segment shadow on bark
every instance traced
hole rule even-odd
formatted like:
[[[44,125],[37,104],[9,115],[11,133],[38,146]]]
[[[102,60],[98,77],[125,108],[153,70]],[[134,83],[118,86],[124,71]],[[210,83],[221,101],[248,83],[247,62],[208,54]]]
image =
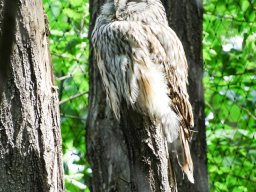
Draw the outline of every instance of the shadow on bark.
[[[1,104],[3,90],[6,85],[6,82],[8,77],[10,66],[11,60],[11,56],[14,43],[16,30],[16,20],[18,8],[18,0],[5,0],[1,2],[1,6],[3,6],[1,9],[2,14],[0,19],[2,22],[0,26],[1,26],[0,45],[0,102]]]

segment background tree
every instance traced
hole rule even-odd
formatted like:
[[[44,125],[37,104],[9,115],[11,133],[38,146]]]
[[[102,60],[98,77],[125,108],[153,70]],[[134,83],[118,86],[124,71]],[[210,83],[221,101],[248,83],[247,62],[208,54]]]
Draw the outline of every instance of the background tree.
[[[61,150],[61,140],[57,91],[54,83],[48,47],[48,24],[43,9],[41,0],[33,2],[26,0],[16,1],[0,0],[0,26],[1,33],[0,37],[1,55],[0,59],[1,67],[1,74],[4,80],[1,88],[0,119],[0,191],[63,191],[63,174]],[[3,74],[2,68],[6,74]]]
[[[165,6],[170,27],[173,29],[181,40],[186,53],[187,58],[189,66],[189,81],[188,90],[190,98],[191,103],[193,108],[195,125],[194,129],[195,131],[192,142],[191,146],[192,156],[195,168],[194,172],[195,178],[195,184],[191,184],[186,180],[178,179],[178,187],[179,191],[208,191],[207,157],[206,144],[206,135],[204,109],[204,93],[202,80],[203,78],[203,71],[202,48],[202,34],[203,30],[202,25],[203,14],[202,1],[198,1],[184,0],[180,1],[170,0],[163,0],[163,3]],[[179,166],[175,167],[178,173]],[[182,178],[182,174],[177,177]]]
[[[165,173],[164,167],[167,168],[167,162],[160,158],[165,156],[163,145],[156,141],[161,137],[155,132],[156,128],[146,119],[123,106],[122,111],[124,115],[120,124],[116,122],[111,111],[106,104],[106,97],[102,87],[99,74],[91,50],[90,69],[90,94],[89,98],[90,104],[88,120],[88,132],[87,136],[88,156],[92,166],[93,172],[93,176],[92,185],[93,191],[110,191],[114,190],[121,191],[170,191],[168,177]],[[183,175],[179,174],[177,179],[179,184],[179,189],[182,191],[192,190],[193,191],[208,191],[206,160],[206,148],[204,118],[203,112],[204,108],[202,85],[202,68],[201,45],[202,23],[202,10],[201,4],[189,1],[178,3],[174,1],[165,1],[164,4],[170,21],[174,29],[180,36],[188,56],[188,60],[190,65],[190,86],[191,100],[194,108],[195,118],[195,130],[198,131],[193,142],[193,154],[195,165],[195,185],[188,184],[188,182],[182,181]],[[91,21],[91,32],[100,7],[104,1],[90,1]],[[147,136],[149,129],[152,135],[151,141]],[[150,144],[140,142],[146,139],[149,139]],[[175,166],[178,173],[180,168],[177,163],[176,162]],[[163,151],[163,155],[158,153]],[[149,145],[152,145],[151,150]],[[174,186],[176,181],[173,181]]]
[[[255,168],[256,158],[255,148],[256,144],[255,133],[255,109],[256,101],[255,92],[256,88],[255,79],[255,62],[256,58],[255,37],[256,25],[255,21],[256,15],[256,1],[246,0],[226,0],[222,1],[212,0],[202,0],[204,9],[203,28],[203,40],[205,103],[205,108],[207,133],[209,184],[210,189],[214,191],[255,191]],[[59,91],[63,144],[65,175],[65,186],[67,191],[88,191],[89,179],[92,171],[85,157],[86,152],[84,135],[86,131],[84,128],[88,110],[88,91],[89,87],[87,58],[89,54],[89,40],[87,35],[89,24],[89,0],[44,0],[45,9],[48,15],[51,33],[50,37],[51,53]],[[167,11],[167,15],[175,13],[177,17],[170,18],[170,23],[177,32],[181,39],[186,38],[187,33],[194,33],[182,29],[184,25],[177,27],[172,22],[182,23],[182,21],[187,19],[185,12],[190,11],[189,5],[186,10],[178,9]],[[171,5],[172,1],[164,1],[165,5],[168,10]],[[197,22],[188,24],[196,27]],[[194,138],[200,138],[200,131]],[[198,13],[194,13],[192,17],[196,17]],[[186,46],[186,40],[182,43]]]

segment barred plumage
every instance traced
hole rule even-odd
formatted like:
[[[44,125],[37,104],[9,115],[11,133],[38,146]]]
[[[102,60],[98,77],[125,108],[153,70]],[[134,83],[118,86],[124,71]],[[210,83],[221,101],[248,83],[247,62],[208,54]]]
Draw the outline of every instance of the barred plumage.
[[[193,119],[192,108],[189,102],[186,85],[187,83],[187,63],[183,47],[180,41],[173,30],[169,28],[164,8],[159,0],[107,0],[103,7],[95,25],[92,35],[92,39],[98,66],[106,92],[108,101],[117,119],[120,119],[120,106],[122,99],[135,110],[150,117],[152,121],[159,125],[161,125],[168,143],[174,143],[177,148],[182,168],[187,175],[190,181],[194,183],[193,174],[193,165],[190,153],[188,142],[191,138],[191,129],[193,126]]]

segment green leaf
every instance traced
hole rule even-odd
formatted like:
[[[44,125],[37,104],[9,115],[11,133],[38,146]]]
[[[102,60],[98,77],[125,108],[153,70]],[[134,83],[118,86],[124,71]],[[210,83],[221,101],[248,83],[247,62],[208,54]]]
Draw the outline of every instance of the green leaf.
[[[249,8],[250,4],[248,0],[240,0],[240,3],[242,12],[244,12]]]
[[[74,10],[69,8],[66,8],[63,10],[64,14],[65,14],[69,17],[76,20],[77,19],[78,19],[82,16]]]
[[[84,4],[84,0],[71,0],[70,2],[72,6],[80,6]]]
[[[240,118],[241,112],[240,107],[236,106],[238,105],[233,105],[230,110],[230,120],[232,121],[236,121]]]

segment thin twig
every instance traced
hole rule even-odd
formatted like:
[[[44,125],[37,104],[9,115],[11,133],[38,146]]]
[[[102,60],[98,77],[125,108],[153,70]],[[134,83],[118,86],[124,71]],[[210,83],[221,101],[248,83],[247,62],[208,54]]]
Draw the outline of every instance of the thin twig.
[[[58,81],[63,81],[67,79],[71,78],[78,75],[85,75],[85,73],[78,73],[80,74],[76,73],[72,73],[64,76],[54,78]]]
[[[51,55],[58,57],[63,58],[63,61],[66,57],[67,58],[69,57],[65,56],[62,54],[54,52],[52,52]],[[77,61],[75,62],[81,63],[82,61],[83,60],[73,57],[72,56],[72,60]]]
[[[251,117],[255,120],[256,120],[256,116],[247,109],[244,107],[240,105],[237,105],[243,110]]]
[[[68,74],[68,75],[60,77],[58,77],[54,78],[58,81],[62,81],[72,77],[75,75],[71,74]]]
[[[72,96],[59,102],[59,105],[61,105],[65,103],[75,99],[84,95],[88,94],[88,92],[82,92],[84,93],[80,93]]]
[[[82,118],[78,116],[71,115],[61,114],[61,117],[64,117],[74,119],[85,121],[86,121],[86,118]]]

